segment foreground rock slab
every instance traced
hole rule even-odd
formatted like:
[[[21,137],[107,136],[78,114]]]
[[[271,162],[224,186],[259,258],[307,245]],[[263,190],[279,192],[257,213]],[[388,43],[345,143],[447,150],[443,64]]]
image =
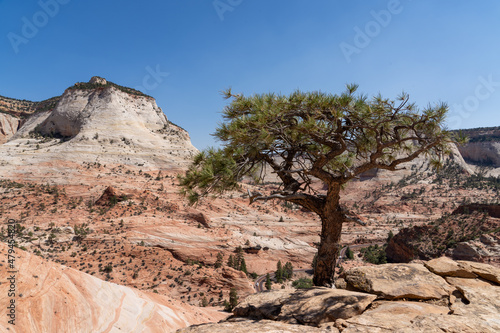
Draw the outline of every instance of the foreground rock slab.
[[[424,265],[418,264],[384,264],[386,265],[375,266],[357,267],[346,272],[346,280],[348,284],[348,288],[352,288],[370,293],[376,294],[382,299],[420,299],[424,300],[441,299],[448,297],[452,289],[443,278],[430,272]]]
[[[177,333],[248,333],[252,332],[267,333],[339,333],[338,329],[332,326],[328,326],[324,328],[320,328],[301,325],[296,325],[280,322],[268,320],[253,321],[246,319],[239,319],[235,320],[232,320],[215,324],[207,324],[185,328],[178,330]]]
[[[463,300],[458,300],[451,305],[453,313],[461,316],[472,317],[487,323],[489,327],[497,332],[500,332],[500,287],[488,282],[475,279],[469,279],[448,277],[447,280],[450,284],[456,287],[459,292],[463,295]]]

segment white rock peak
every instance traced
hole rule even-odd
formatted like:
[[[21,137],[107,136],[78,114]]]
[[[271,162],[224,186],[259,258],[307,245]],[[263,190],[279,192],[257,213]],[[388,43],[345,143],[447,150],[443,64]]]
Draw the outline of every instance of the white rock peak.
[[[49,161],[53,159],[62,159],[80,162],[94,162],[154,166],[162,168],[182,168],[189,164],[192,156],[198,151],[190,142],[189,134],[183,129],[169,121],[161,108],[157,106],[155,99],[132,89],[116,85],[103,78],[95,76],[87,83],[78,83],[66,90],[53,110],[35,113],[25,121],[23,125],[9,141],[0,147],[10,164],[24,165],[27,159],[33,163]],[[23,158],[28,155],[29,159]]]

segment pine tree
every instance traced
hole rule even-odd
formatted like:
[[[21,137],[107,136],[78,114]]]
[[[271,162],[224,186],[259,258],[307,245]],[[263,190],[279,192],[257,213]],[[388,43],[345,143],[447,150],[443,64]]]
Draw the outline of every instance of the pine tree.
[[[230,255],[227,262],[227,266],[233,268],[234,268],[234,260],[232,255]]]
[[[291,262],[287,262],[284,267],[283,272],[283,278],[286,280],[291,279],[293,276],[293,266]]]
[[[243,250],[241,246],[238,246],[236,250],[236,256],[235,265],[236,267],[234,268],[238,268],[240,267],[243,256]]]
[[[277,269],[275,273],[275,277],[277,282],[280,283],[284,282],[283,281],[283,268],[281,262],[282,261],[278,261],[277,265]]]
[[[229,302],[227,301],[224,302],[224,305],[225,311],[230,312],[236,307],[238,302],[238,298],[237,293],[235,288],[231,288],[230,291],[229,298]]]
[[[239,270],[245,273],[246,274],[248,274],[245,260],[242,256],[241,260]]]
[[[272,286],[272,284],[269,273],[267,273],[266,278],[265,286],[267,290],[271,290]]]
[[[351,260],[354,259],[354,252],[350,249],[349,245],[346,250],[346,257]]]
[[[220,251],[217,255],[217,258],[215,264],[214,263],[215,268],[219,268],[222,267],[223,259],[223,255]]]

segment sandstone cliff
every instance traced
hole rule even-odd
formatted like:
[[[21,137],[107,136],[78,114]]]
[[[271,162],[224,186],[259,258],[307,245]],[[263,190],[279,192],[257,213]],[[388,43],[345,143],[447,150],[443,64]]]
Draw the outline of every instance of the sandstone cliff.
[[[461,132],[469,138],[469,142],[463,146],[459,147],[460,152],[465,160],[469,163],[488,166],[496,168],[500,168],[500,127],[490,127],[488,128],[481,128],[462,130]]]

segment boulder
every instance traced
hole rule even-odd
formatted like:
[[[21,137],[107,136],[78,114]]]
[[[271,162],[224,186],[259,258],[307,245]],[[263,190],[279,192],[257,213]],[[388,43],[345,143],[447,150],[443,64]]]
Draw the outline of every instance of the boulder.
[[[348,284],[348,289],[352,289],[359,290],[378,295],[382,299],[420,299],[424,300],[437,299],[442,299],[448,297],[452,290],[443,278],[432,273],[422,264],[383,264],[385,265],[359,267],[348,270],[345,278]]]
[[[360,314],[376,299],[375,295],[339,289],[332,289],[324,287],[305,290],[298,290],[287,299],[285,301],[278,319],[285,322],[305,324],[316,326],[323,323],[329,322],[333,322],[338,319],[347,319]]]
[[[487,262],[488,260],[500,258],[500,237],[490,234],[482,234],[479,239],[472,240],[465,242],[461,242],[456,245],[456,247],[448,249],[446,255],[451,257],[456,260],[463,260],[479,262]]]
[[[468,261],[458,261],[464,268],[476,274],[482,278],[486,280],[494,282],[500,285],[500,268],[492,266],[487,264]]]
[[[188,212],[187,216],[188,218],[193,220],[199,223],[205,227],[206,228],[210,228],[210,219],[205,213],[192,209]]]
[[[478,246],[475,246],[478,244],[472,244],[476,242],[460,242],[453,248],[447,250],[446,255],[450,255],[453,259],[458,260],[477,261],[481,260],[481,259],[484,254]]]
[[[463,267],[462,265],[451,259],[446,257],[441,257],[436,259],[431,260],[423,264],[430,270],[430,271],[438,275],[443,276],[457,277],[468,278],[476,278],[477,275]]]
[[[276,320],[288,323],[303,324],[317,326],[322,323],[333,322],[338,319],[346,319],[361,314],[377,296],[368,294],[357,292],[319,287],[313,289],[292,291],[290,290],[283,290],[261,293],[249,296],[233,310],[233,314],[238,317],[247,317],[255,319],[269,319]]]
[[[233,310],[233,314],[238,317],[248,317],[254,319],[266,319],[277,320],[279,314],[285,300],[288,299],[293,292],[292,290],[278,290],[275,291],[259,293],[249,296]]]

